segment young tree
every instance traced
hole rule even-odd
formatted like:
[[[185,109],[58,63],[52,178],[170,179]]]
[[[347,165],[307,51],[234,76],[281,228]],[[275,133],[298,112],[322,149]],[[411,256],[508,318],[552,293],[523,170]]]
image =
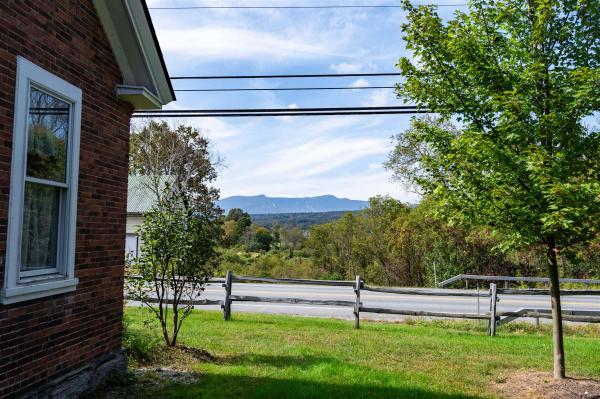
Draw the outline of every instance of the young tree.
[[[139,301],[151,310],[160,322],[165,343],[169,346],[175,346],[182,323],[193,311],[193,301],[199,297],[204,288],[205,283],[212,277],[218,256],[216,249],[221,232],[220,227],[214,218],[194,211],[183,205],[190,202],[183,198],[184,194],[173,195],[168,187],[162,197],[162,209],[155,208],[145,215],[145,220],[138,230],[138,234],[143,243],[140,256],[132,261],[132,265],[141,278],[128,280],[128,294],[135,300]]]
[[[570,246],[590,241],[600,229],[600,138],[597,127],[589,126],[589,117],[598,111],[600,103],[600,42],[599,37],[600,3],[596,0],[471,0],[468,13],[457,11],[451,21],[444,23],[432,6],[412,7],[408,1],[403,2],[409,21],[403,25],[404,39],[414,58],[401,58],[399,67],[407,79],[397,87],[397,94],[409,101],[428,108],[440,116],[437,123],[425,119],[413,120],[411,129],[400,137],[388,165],[401,178],[407,178],[441,203],[440,212],[451,221],[487,225],[501,234],[503,248],[516,248],[534,244],[544,245],[550,282],[553,322],[554,378],[565,378],[564,354],[557,254]]]

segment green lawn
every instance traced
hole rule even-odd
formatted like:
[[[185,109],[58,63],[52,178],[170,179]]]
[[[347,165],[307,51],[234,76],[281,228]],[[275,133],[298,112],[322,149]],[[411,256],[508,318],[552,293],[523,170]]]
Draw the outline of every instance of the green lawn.
[[[179,344],[204,349],[218,358],[215,362],[191,362],[184,366],[201,374],[200,380],[192,384],[170,384],[155,389],[151,396],[158,398],[405,398],[495,398],[491,384],[502,381],[508,374],[521,370],[552,370],[551,342],[548,330],[522,326],[502,327],[495,338],[485,336],[485,325],[465,322],[413,322],[398,324],[363,322],[360,330],[354,330],[350,321],[295,317],[234,313],[232,320],[224,322],[219,312],[197,311],[185,322]],[[570,375],[600,377],[600,329],[591,327],[584,330],[569,330],[566,339],[567,367]],[[154,331],[142,322],[148,318],[147,312],[134,308],[126,308],[126,316],[132,331]]]

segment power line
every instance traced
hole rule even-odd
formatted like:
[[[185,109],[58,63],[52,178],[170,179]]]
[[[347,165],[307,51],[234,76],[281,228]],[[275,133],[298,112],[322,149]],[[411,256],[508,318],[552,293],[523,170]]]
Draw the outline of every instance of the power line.
[[[197,80],[220,79],[260,79],[283,78],[307,78],[330,77],[352,77],[375,76],[403,76],[404,74],[397,72],[386,72],[384,73],[358,73],[336,74],[289,74],[267,75],[225,75],[203,76],[178,76],[170,77],[171,80]]]
[[[197,114],[190,113],[182,114],[133,114],[131,118],[167,118],[210,117],[249,117],[272,116],[315,116],[348,115],[364,115],[387,114],[418,114],[429,113],[429,110],[421,109],[414,109],[416,110],[397,111],[389,110],[357,112],[335,112],[331,111],[319,112],[284,113],[247,113]]]
[[[133,114],[132,117],[139,118],[171,118],[204,117],[248,117],[271,116],[304,116],[345,115],[362,115],[385,114],[416,114],[429,113],[429,109],[416,107],[412,106],[368,107],[331,107],[309,108],[278,108],[256,109],[238,109],[174,110],[140,110]]]
[[[252,91],[300,91],[323,90],[354,90],[377,89],[394,89],[396,86],[365,86],[363,87],[306,87],[302,88],[298,87],[290,88],[230,88],[208,89],[175,89],[176,92],[229,92]]]
[[[206,9],[346,9],[359,8],[363,9],[368,8],[402,8],[402,5],[339,5],[299,6],[256,6],[186,6],[164,7],[148,7],[152,10],[183,10]],[[466,6],[469,4],[463,3],[457,3],[455,4],[414,4],[417,5],[423,5],[428,6],[430,5],[440,7],[455,7]]]
[[[215,113],[246,112],[290,112],[313,111],[362,111],[385,110],[409,110],[421,108],[415,105],[404,105],[402,106],[391,106],[369,107],[324,107],[302,108],[265,108],[243,109],[196,109],[178,110],[174,109],[168,110],[139,110],[135,112],[136,114],[157,113]]]

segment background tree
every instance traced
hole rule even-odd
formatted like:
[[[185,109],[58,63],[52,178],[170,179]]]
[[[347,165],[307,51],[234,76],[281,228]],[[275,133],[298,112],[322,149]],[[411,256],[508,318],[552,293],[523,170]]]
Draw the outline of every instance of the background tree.
[[[280,241],[284,248],[289,249],[290,253],[290,257],[294,257],[294,252],[302,247],[305,240],[304,232],[298,227],[279,227],[278,229]]]
[[[140,279],[128,279],[128,295],[140,302],[153,312],[160,324],[165,343],[169,346],[175,346],[182,323],[193,311],[193,301],[200,296],[208,280],[212,277],[218,256],[216,250],[220,234],[220,227],[215,218],[195,211],[191,208],[183,205],[191,202],[182,197],[184,193],[175,195],[167,188],[162,196],[162,208],[156,207],[145,215],[144,221],[137,232],[143,243],[139,256],[131,261]]]
[[[246,233],[252,224],[250,215],[239,208],[231,208],[225,218],[224,226],[223,227],[224,231],[225,245],[230,246],[240,244]]]
[[[219,199],[219,190],[210,185],[217,177],[216,167],[220,161],[211,155],[209,142],[198,129],[182,124],[172,127],[164,121],[152,121],[132,129],[130,139],[130,174],[148,176],[142,181],[156,196],[158,207],[162,206],[164,194],[165,178],[169,181],[171,189],[177,194],[185,193],[184,199],[191,202],[193,208],[205,214],[215,215],[221,213],[215,202]]]
[[[397,87],[398,95],[413,103],[429,108],[439,115],[439,121],[413,120],[411,129],[401,136],[388,165],[400,179],[407,178],[440,203],[439,213],[452,222],[467,225],[488,225],[501,241],[501,247],[505,249],[537,245],[544,246],[550,283],[553,320],[554,377],[564,378],[565,370],[557,255],[577,243],[589,243],[600,229],[600,140],[597,128],[586,123],[586,119],[600,108],[600,34],[600,2],[593,0],[526,0],[508,0],[500,2],[488,0],[472,0],[467,13],[456,11],[453,19],[445,24],[432,6],[413,7],[408,1],[403,2],[409,21],[403,25],[404,38],[414,58],[401,58],[399,67],[407,79]],[[456,128],[447,123],[452,120],[456,122]]]
[[[274,239],[269,230],[261,226],[254,226],[253,224],[250,234],[250,240],[248,246],[247,246],[249,251],[269,251]]]

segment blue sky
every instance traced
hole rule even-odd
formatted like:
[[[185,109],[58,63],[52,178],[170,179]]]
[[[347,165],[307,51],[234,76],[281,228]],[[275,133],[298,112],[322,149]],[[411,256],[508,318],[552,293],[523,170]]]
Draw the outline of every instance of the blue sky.
[[[331,0],[327,3],[309,0],[193,1],[148,0],[148,4],[169,72],[172,76],[197,75],[392,72],[398,59],[406,53],[400,28],[405,14],[399,9],[329,9],[259,10],[241,9],[153,10],[152,7],[202,5],[293,5],[352,4],[352,1]],[[392,181],[382,165],[392,147],[391,136],[405,130],[411,117],[404,115],[369,115],[365,116],[342,116],[180,119],[172,122],[184,122],[199,127],[212,142],[214,152],[225,160],[216,183],[223,197],[234,195],[311,196],[327,194],[356,199],[367,199],[377,194],[390,195],[401,200],[414,202],[417,197]],[[256,108],[378,106],[401,105],[391,89],[368,90],[269,92],[177,93],[177,102],[170,104],[167,109],[214,108]],[[392,86],[399,77],[364,78],[174,81],[175,88],[346,86]],[[450,17],[455,7],[442,7],[439,12]],[[370,0],[354,4],[394,4],[389,2]],[[436,0],[437,4],[457,2]]]

